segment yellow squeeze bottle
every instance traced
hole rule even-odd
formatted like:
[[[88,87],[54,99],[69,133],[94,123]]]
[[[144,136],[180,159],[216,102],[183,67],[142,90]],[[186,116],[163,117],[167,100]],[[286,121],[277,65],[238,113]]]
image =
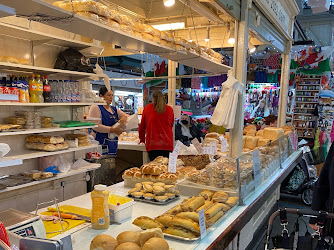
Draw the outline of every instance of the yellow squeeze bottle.
[[[96,185],[95,184],[94,189],[91,193],[92,203],[91,218],[92,228],[97,229],[105,229],[109,228],[110,222],[109,212],[108,201],[109,193],[106,189],[106,185]]]

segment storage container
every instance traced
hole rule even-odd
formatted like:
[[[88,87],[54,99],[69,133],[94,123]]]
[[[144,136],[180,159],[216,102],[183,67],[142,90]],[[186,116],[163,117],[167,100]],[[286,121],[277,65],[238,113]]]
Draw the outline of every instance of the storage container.
[[[135,203],[133,199],[126,197],[121,196],[114,194],[110,194],[109,196],[108,203],[110,214],[111,221],[120,222],[127,219],[132,217],[132,214],[133,206]]]

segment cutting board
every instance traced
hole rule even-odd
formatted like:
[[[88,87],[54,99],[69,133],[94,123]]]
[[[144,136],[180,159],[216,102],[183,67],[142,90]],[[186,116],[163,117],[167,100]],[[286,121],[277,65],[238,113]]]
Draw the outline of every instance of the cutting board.
[[[64,206],[59,206],[59,208],[60,212],[64,213],[68,213],[68,212],[77,214],[89,217],[91,216],[91,211],[92,210],[79,207],[68,205],[62,205]],[[47,238],[51,238],[61,233],[62,232],[52,233],[47,233],[61,230],[62,229],[60,224],[58,221],[56,224],[52,221],[43,221],[47,234]],[[65,219],[69,224],[68,228],[65,231],[69,230],[86,222],[87,221],[81,220],[77,220]],[[53,213],[55,208],[48,208],[48,210],[52,210],[53,211],[49,211],[41,213],[41,214],[45,215],[52,216]],[[65,228],[67,227],[67,223],[64,223],[63,226]]]

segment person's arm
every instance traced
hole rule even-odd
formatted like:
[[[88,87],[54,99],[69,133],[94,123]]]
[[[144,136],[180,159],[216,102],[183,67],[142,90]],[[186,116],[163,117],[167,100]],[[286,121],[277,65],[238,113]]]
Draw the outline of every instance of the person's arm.
[[[188,141],[188,137],[182,135],[181,125],[180,124],[176,124],[175,129],[175,140],[179,140],[183,142],[184,141]]]
[[[140,143],[145,143],[146,127],[145,120],[146,122],[146,109],[144,108],[142,115],[141,123],[140,124],[138,129],[139,135]]]
[[[128,114],[127,114],[121,110],[117,108],[117,112],[118,114],[119,120],[122,126],[125,126],[127,120],[129,116]]]
[[[109,126],[103,125],[102,122],[101,117],[101,113],[99,107],[96,105],[92,105],[90,108],[88,116],[94,118],[99,118],[100,120],[95,123],[99,126],[93,129],[96,131],[102,133],[115,133],[118,135],[122,133],[123,132],[121,129],[117,128],[112,128]]]

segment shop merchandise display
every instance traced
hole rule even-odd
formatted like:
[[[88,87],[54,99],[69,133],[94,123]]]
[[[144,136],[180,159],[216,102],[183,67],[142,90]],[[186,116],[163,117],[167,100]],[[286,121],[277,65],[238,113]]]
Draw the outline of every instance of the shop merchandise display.
[[[25,147],[28,149],[40,150],[45,151],[50,151],[50,152],[54,151],[63,150],[68,148],[68,144],[65,142],[63,137],[59,136],[51,136],[35,135],[31,135],[26,138],[26,142]]]
[[[131,17],[121,14],[117,11],[94,1],[88,0],[83,0],[81,1],[73,1],[74,13],[81,16],[108,26],[113,29],[121,31],[128,34],[128,35],[151,41],[171,48],[180,51],[188,51],[212,60],[218,63],[222,63],[222,55],[209,48],[203,46],[199,46],[194,42],[188,41],[180,37],[176,37],[171,33],[167,31],[160,31],[152,27],[152,26],[134,21]],[[56,1],[53,5],[66,10],[72,12],[72,6],[71,2],[63,1]]]
[[[0,62],[10,63],[19,64],[28,65],[30,64],[28,60],[24,58],[20,58],[9,56],[0,56]]]
[[[136,183],[134,188],[128,191],[128,196],[135,198],[136,201],[149,201],[149,203],[164,204],[168,203],[172,201],[176,200],[177,197],[179,197],[179,191],[178,191],[176,186],[174,185],[166,185],[165,183],[161,182],[152,182],[148,181],[146,182]]]
[[[133,222],[133,224],[143,229],[159,228],[163,230],[165,236],[176,236],[184,239],[185,238],[196,239],[200,236],[199,217],[198,212],[204,209],[205,219],[207,228],[211,227],[228,211],[238,203],[238,197],[230,196],[226,193],[222,191],[213,191],[206,189],[200,192],[198,196],[194,196],[184,200],[181,204],[176,206],[154,219],[146,216],[137,217]]]
[[[6,123],[7,121],[8,125],[3,125],[4,131],[5,129],[6,131],[5,126],[9,126],[7,130],[10,129],[29,129],[48,128],[57,127],[57,125],[53,124],[53,117],[41,116],[41,113],[38,111],[15,111],[15,116],[11,116],[6,118]]]
[[[164,236],[161,229],[157,228],[152,229],[143,231],[138,233],[131,231],[123,231],[115,238],[109,235],[105,234],[101,234],[96,236],[91,242],[90,246],[90,250],[130,250],[128,249],[135,250],[139,249],[146,250],[170,250],[169,246],[167,242],[164,238]]]

